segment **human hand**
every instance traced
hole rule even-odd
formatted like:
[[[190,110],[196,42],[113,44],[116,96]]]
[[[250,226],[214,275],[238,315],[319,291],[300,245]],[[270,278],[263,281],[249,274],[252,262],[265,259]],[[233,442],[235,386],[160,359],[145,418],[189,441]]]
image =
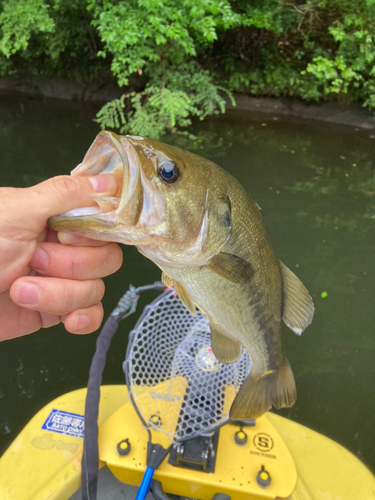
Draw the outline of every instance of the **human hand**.
[[[101,278],[115,272],[122,265],[122,252],[117,244],[96,241],[65,233],[60,237],[64,244],[60,243],[56,232],[47,228],[47,220],[51,217],[78,208],[94,204],[91,196],[113,196],[119,186],[114,176],[106,174],[94,177],[78,177],[63,176],[55,177],[30,188],[0,188],[0,341],[28,334],[58,324],[61,320],[70,333],[90,333],[99,328],[103,315],[101,300],[104,294],[104,284]]]

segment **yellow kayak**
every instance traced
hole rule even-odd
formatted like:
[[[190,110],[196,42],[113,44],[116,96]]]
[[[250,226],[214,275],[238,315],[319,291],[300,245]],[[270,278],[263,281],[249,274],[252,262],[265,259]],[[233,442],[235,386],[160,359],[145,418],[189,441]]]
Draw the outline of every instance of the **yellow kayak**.
[[[356,457],[334,441],[290,420],[268,412],[256,421],[254,426],[240,428],[230,423],[221,428],[217,447],[215,471],[210,473],[171,465],[166,458],[153,477],[160,481],[165,492],[201,500],[211,500],[216,493],[226,494],[234,500],[288,499],[293,500],[375,500],[375,480],[373,475]],[[78,497],[81,479],[81,461],[83,446],[83,418],[86,389],[80,389],[61,396],[47,405],[34,416],[0,459],[0,500],[67,500]],[[146,453],[148,436],[129,400],[126,385],[102,386],[99,414],[99,457],[102,470],[109,470],[114,481],[135,486],[139,485],[146,467]],[[152,431],[153,442],[168,446],[168,437],[160,432]]]

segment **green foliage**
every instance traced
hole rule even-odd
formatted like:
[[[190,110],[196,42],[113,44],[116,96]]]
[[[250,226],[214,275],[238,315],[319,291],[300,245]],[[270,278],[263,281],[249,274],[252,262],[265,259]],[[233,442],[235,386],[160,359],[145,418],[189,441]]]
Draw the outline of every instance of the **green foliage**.
[[[167,131],[175,132],[190,126],[192,117],[197,117],[201,120],[210,115],[225,111],[225,101],[218,93],[219,88],[214,85],[208,80],[209,76],[205,72],[197,73],[198,77],[188,86],[185,80],[185,88],[190,87],[190,92],[171,88],[152,86],[148,87],[142,92],[133,92],[123,95],[120,99],[116,99],[106,104],[97,115],[97,119],[102,129],[109,128],[117,129],[122,133],[130,133],[134,135],[143,135],[158,138]],[[196,83],[196,94],[192,91]],[[228,94],[229,98],[233,100],[232,95]],[[199,83],[203,84],[199,88]]]
[[[341,104],[356,100],[371,109],[375,109],[375,0],[210,0],[0,0],[0,75],[10,74],[56,76],[82,81],[106,82],[110,78],[115,78],[124,91],[123,97],[106,104],[97,116],[100,125],[136,134],[158,137],[166,131],[188,130],[193,118],[201,120],[210,115],[224,112],[228,99],[234,103],[231,91],[270,96],[296,96],[306,100],[338,100]]]
[[[375,108],[375,83],[374,79],[375,41],[375,0],[310,0],[303,2],[294,2],[286,3],[278,10],[279,30],[273,29],[262,32],[263,38],[259,42],[259,36],[250,40],[249,33],[242,32],[238,34],[227,61],[228,87],[235,91],[249,92],[256,95],[267,95],[278,96],[283,95],[298,96],[308,100],[338,99],[342,104],[354,100],[361,100],[366,107]],[[261,54],[260,58],[254,62],[255,57]],[[240,54],[242,61],[236,55]],[[240,53],[246,52],[245,57]]]
[[[19,51],[27,48],[30,37],[33,32],[53,32],[55,27],[54,22],[49,15],[48,11],[48,7],[43,0],[10,0],[3,5],[3,10],[0,15],[0,24],[2,28],[3,35],[0,41],[0,51],[7,57]]]
[[[62,77],[75,80],[91,80],[100,73],[109,74],[108,70],[99,68],[97,53],[100,43],[91,24],[92,19],[86,9],[86,0],[0,0],[0,75],[8,74],[27,75],[41,75],[49,77]]]
[[[222,28],[228,29],[239,24],[244,16],[234,12],[228,0],[166,0],[104,0],[99,4],[94,0],[90,0],[89,8],[93,13],[95,19],[93,23],[97,28],[104,45],[104,50],[99,53],[104,58],[109,52],[112,56],[111,67],[112,72],[117,78],[120,86],[128,84],[131,75],[143,70],[150,76],[155,69],[155,64],[167,64],[176,58],[181,59],[197,56],[202,46],[206,47],[217,39],[217,30]]]
[[[320,55],[313,58],[312,62],[307,65],[306,72],[312,74],[319,83],[319,87],[324,94],[337,94],[342,97],[360,98],[364,99],[364,105],[371,108],[375,108],[375,15],[375,0],[367,0],[367,2],[361,2],[361,9],[356,12],[351,12],[344,16],[342,20],[334,21],[328,30],[337,44],[337,48],[334,54]]]
[[[103,58],[111,54],[111,70],[118,80],[120,86],[129,84],[131,77],[134,85],[143,80],[147,81],[143,91],[136,93],[128,93],[121,99],[108,104],[100,111],[97,117],[102,128],[112,127],[117,128],[121,124],[119,131],[158,137],[167,130],[173,131],[190,126],[193,116],[203,119],[207,116],[225,111],[225,101],[219,92],[224,90],[206,70],[202,69],[198,62],[192,60],[206,51],[218,37],[217,33],[218,29],[228,29],[241,23],[244,18],[244,14],[234,12],[228,0],[212,0],[208,2],[204,0],[138,0],[122,1],[104,0],[100,7],[93,1],[89,7],[94,13],[94,23],[104,43],[104,50],[99,53]],[[131,106],[125,117],[125,98]]]

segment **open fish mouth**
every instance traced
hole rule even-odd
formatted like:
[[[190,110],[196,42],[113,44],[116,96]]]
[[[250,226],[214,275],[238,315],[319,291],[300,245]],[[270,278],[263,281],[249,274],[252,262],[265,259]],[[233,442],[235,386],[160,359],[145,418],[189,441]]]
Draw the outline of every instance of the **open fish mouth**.
[[[97,196],[91,199],[96,203],[87,207],[78,208],[49,219],[48,223],[49,227],[57,231],[64,231],[76,233],[92,238],[107,241],[116,241],[128,244],[142,244],[155,234],[159,225],[165,221],[167,214],[166,203],[162,191],[145,173],[141,162],[149,161],[143,152],[146,139],[138,136],[120,136],[110,131],[104,131],[99,133],[82,161],[72,172],[72,176],[97,176],[103,174],[111,174],[116,177],[118,184],[118,190],[113,197],[103,197]]]
[[[72,176],[95,176],[103,174],[111,174],[116,177],[119,187],[114,197],[93,197],[94,205],[75,209],[50,219],[48,224],[55,230],[79,231],[85,225],[85,230],[89,221],[91,227],[95,222],[101,226],[115,226],[120,219],[122,225],[133,226],[138,222],[142,210],[143,200],[143,191],[141,179],[141,170],[137,153],[130,142],[131,138],[119,136],[112,132],[105,131],[99,133],[82,161],[72,172]],[[138,140],[143,139],[137,136]]]
[[[95,176],[109,173],[115,176],[119,186],[119,188],[114,197],[94,197],[93,200],[98,204],[93,206],[75,209],[58,217],[76,217],[82,215],[95,215],[99,213],[107,213],[117,209],[121,200],[122,189],[125,177],[124,172],[128,172],[128,159],[119,139],[112,132],[100,132],[85,156],[82,162],[72,171],[72,175],[87,176]]]

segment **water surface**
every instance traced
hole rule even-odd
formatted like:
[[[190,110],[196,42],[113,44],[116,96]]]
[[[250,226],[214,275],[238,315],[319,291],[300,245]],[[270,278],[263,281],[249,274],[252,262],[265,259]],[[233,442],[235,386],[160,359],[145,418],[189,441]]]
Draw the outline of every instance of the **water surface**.
[[[195,126],[199,140],[194,146],[177,137],[167,138],[169,142],[181,145],[211,159],[232,173],[261,207],[278,257],[300,277],[314,299],[317,310],[312,324],[300,338],[283,326],[283,347],[295,374],[299,398],[293,409],[277,412],[340,442],[375,471],[374,431],[375,397],[374,367],[375,343],[374,329],[375,265],[374,258],[375,236],[375,141],[370,132],[335,125],[277,116],[232,112],[221,118]],[[92,107],[58,101],[9,100],[1,98],[0,103],[0,185],[26,187],[56,174],[67,173],[79,163],[98,131],[98,125],[91,120],[96,113]],[[73,336],[60,325],[28,336],[0,344],[0,452],[4,451],[31,417],[46,403],[64,393],[85,386],[97,335]],[[105,311],[108,315],[130,283],[138,286],[160,279],[160,271],[132,247],[124,247],[124,265],[116,275],[106,279]],[[122,365],[129,332],[137,319],[136,314],[123,323],[111,346],[103,383],[123,383]],[[156,296],[151,294],[140,299],[139,310]]]

